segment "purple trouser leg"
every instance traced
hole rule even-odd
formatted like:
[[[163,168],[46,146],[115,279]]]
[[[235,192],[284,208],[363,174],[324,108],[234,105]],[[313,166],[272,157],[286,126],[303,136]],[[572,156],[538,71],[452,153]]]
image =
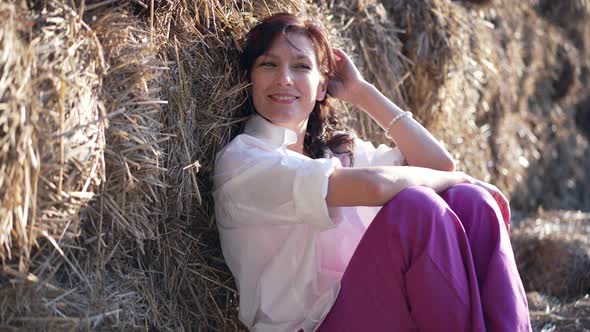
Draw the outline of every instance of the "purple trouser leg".
[[[430,189],[422,187],[411,187],[402,191],[381,209],[361,240],[342,278],[340,294],[318,331],[322,332],[347,331],[531,331],[525,294],[516,267],[508,235],[498,206],[490,194],[477,186],[462,184],[453,187],[440,195]]]

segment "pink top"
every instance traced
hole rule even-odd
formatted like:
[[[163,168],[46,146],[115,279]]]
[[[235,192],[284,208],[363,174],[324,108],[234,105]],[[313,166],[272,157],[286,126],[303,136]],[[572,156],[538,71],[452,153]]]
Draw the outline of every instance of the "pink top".
[[[217,154],[213,179],[215,211],[223,253],[227,264],[235,278],[240,297],[239,318],[251,331],[314,331],[320,324],[332,306],[339,291],[341,277],[360,239],[380,207],[328,207],[325,200],[329,176],[335,168],[351,166],[348,156],[334,157],[327,151],[327,158],[313,159],[287,149],[287,145],[297,142],[297,135],[292,130],[277,126],[258,115],[254,115],[248,120],[243,134],[239,135]],[[376,149],[372,143],[355,138],[354,147],[354,167],[405,165],[405,159],[399,150],[382,144]]]

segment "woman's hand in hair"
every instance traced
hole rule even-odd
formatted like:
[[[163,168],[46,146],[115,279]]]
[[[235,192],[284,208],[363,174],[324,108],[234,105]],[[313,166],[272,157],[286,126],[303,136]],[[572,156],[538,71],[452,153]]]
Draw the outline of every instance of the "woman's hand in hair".
[[[341,100],[357,106],[359,95],[359,91],[366,82],[362,76],[362,75],[348,55],[342,50],[338,48],[334,48],[333,51],[334,57],[336,61],[336,69],[334,75],[330,78],[328,86],[328,91],[330,95]]]

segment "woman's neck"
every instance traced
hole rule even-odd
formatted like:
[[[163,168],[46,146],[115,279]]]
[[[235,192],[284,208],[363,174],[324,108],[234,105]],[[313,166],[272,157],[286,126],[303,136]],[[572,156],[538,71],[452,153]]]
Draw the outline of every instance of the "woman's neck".
[[[304,143],[305,135],[307,127],[307,122],[308,120],[306,119],[298,125],[289,129],[293,130],[296,132],[297,136],[297,142],[293,144],[287,146],[288,149],[295,152],[306,155],[304,152]]]

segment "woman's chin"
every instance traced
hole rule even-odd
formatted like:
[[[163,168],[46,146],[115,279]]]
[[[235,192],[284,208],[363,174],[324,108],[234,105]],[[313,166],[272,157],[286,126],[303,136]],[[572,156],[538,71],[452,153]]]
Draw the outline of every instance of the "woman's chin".
[[[290,128],[294,128],[298,127],[301,122],[303,121],[300,116],[296,116],[293,114],[265,114],[261,113],[263,117],[264,117],[272,123],[279,126]]]

